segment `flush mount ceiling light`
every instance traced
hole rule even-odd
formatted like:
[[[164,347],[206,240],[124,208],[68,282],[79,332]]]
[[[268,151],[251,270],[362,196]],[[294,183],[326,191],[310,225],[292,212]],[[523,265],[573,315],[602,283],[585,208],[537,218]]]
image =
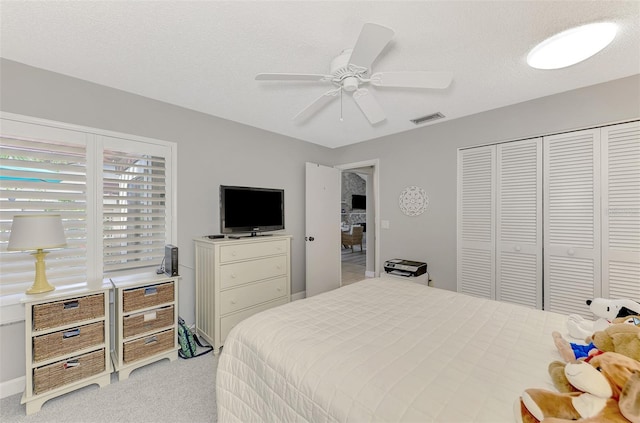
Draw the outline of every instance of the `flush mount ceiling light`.
[[[557,69],[567,67],[580,62],[594,55],[609,45],[616,35],[617,27],[614,23],[593,23],[567,30],[553,36],[542,42],[532,49],[527,58],[527,62],[531,67],[539,69]]]

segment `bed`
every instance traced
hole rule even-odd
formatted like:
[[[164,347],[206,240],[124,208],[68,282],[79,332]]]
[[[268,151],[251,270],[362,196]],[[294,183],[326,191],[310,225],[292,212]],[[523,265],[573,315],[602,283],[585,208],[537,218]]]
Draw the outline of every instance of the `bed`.
[[[554,388],[546,371],[549,362],[561,359],[550,336],[553,329],[565,333],[567,316],[469,296],[401,280],[382,277],[346,286],[333,291],[266,311],[245,320],[233,329],[227,338],[219,360],[216,385],[219,422],[296,421],[329,422],[514,422],[514,402],[526,387]]]

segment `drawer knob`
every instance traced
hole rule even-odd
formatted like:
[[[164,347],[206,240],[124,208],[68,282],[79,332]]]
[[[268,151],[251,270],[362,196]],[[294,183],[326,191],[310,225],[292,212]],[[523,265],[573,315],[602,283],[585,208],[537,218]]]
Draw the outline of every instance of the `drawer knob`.
[[[63,365],[64,370],[80,366],[79,360],[77,359],[73,359],[68,361]]]
[[[279,292],[283,291],[282,290],[282,288],[278,287],[277,290]]]
[[[567,253],[569,254],[567,255],[573,256],[575,254],[575,250],[573,248],[569,248],[571,249],[568,249]]]
[[[78,328],[76,329],[71,330],[64,332],[63,333],[63,339],[71,338],[72,337],[79,336],[80,334],[80,329]]]
[[[158,340],[157,336],[153,336],[146,339],[145,338],[144,345],[147,345],[152,344],[157,342]]]
[[[158,293],[157,287],[148,287],[144,289],[144,296],[155,295]]]
[[[77,300],[74,300],[70,301],[63,303],[63,309],[65,310],[79,308],[79,301]]]
[[[515,251],[519,252],[520,250],[521,252],[521,248],[518,244],[516,247],[515,245]]]
[[[233,300],[230,300],[230,303],[233,305],[237,304],[237,301],[235,299],[231,299]]]
[[[235,250],[231,252],[231,255],[235,257],[237,254]]]
[[[236,274],[235,273],[231,273],[230,276],[233,280],[234,279],[236,278]]]

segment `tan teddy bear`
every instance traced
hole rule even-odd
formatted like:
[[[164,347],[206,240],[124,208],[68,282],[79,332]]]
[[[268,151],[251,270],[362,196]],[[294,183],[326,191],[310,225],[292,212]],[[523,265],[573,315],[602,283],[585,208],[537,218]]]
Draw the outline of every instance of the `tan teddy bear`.
[[[586,423],[619,423],[640,423],[640,399],[638,395],[640,391],[640,362],[617,353],[606,352],[592,358],[589,362],[579,361],[563,365],[566,378],[574,388],[574,392],[554,392],[542,389],[528,389],[523,392],[520,402],[518,420],[526,423],[541,422],[569,422],[577,420]]]

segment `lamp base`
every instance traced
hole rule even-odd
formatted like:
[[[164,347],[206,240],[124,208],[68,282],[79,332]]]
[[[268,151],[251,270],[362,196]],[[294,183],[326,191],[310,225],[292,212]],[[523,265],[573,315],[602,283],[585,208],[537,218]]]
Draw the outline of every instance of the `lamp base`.
[[[35,269],[36,270],[35,279],[33,284],[26,292],[26,294],[37,294],[52,291],[56,288],[49,283],[46,277],[45,266],[44,258],[47,253],[42,250],[43,249],[38,249],[37,252],[31,254],[36,258]]]

